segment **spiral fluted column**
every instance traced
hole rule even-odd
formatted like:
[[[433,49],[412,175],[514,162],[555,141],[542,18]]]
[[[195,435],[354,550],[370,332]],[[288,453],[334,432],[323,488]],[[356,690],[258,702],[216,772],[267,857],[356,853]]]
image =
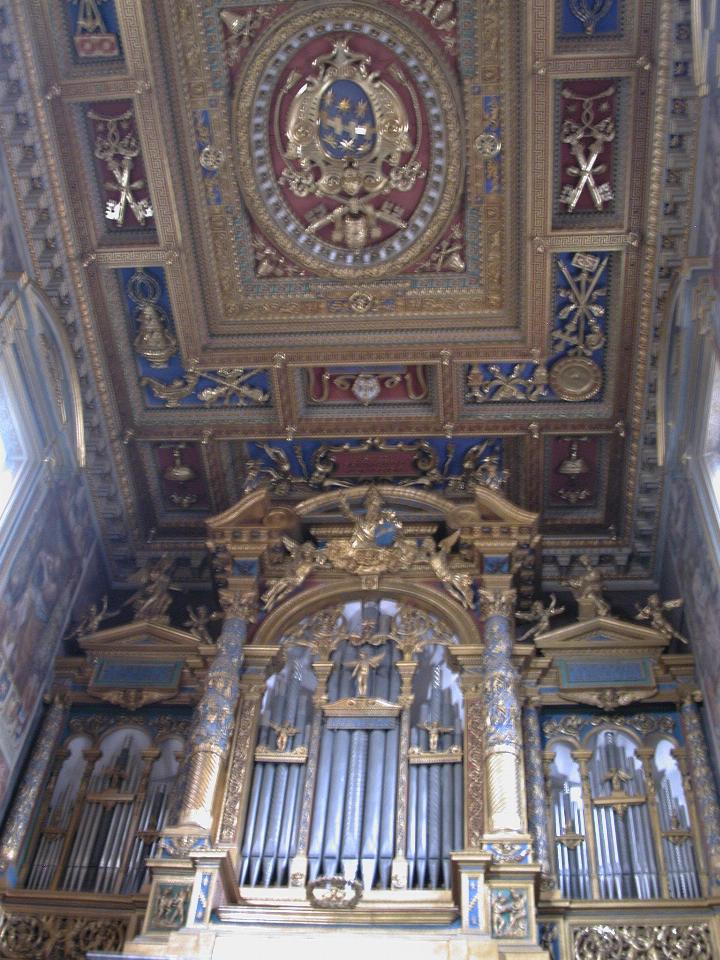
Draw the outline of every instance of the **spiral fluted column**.
[[[487,834],[525,833],[527,828],[521,767],[522,751],[521,714],[517,689],[517,674],[512,662],[513,626],[515,590],[481,590],[482,613],[485,620],[483,665],[486,718],[485,757],[487,792]]]
[[[225,595],[223,599],[225,614],[222,630],[217,642],[218,652],[208,672],[206,690],[195,711],[190,737],[185,790],[177,825],[184,828],[194,828],[209,831],[212,824],[214,799],[221,768],[231,742],[239,688],[239,676],[248,624],[255,618],[256,598],[252,595]]]
[[[535,859],[541,868],[541,875],[545,878],[549,878],[552,871],[548,836],[549,832],[544,777],[539,712],[536,704],[530,700],[523,708],[523,725],[526,791],[527,795],[527,814]]]

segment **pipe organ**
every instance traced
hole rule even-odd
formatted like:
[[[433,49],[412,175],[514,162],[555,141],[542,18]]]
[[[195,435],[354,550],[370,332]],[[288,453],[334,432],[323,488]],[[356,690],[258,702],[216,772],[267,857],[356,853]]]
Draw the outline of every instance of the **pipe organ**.
[[[184,745],[181,736],[169,736],[159,742],[153,739],[150,731],[138,727],[125,728],[113,725],[97,744],[86,734],[71,735],[59,755],[62,762],[43,818],[39,826],[39,839],[27,878],[27,886],[32,889],[132,894],[139,890],[146,874],[145,859],[155,853],[173,801],[173,793]]]
[[[359,880],[365,889],[391,889],[397,816],[405,817],[407,887],[422,889],[449,889],[451,885],[450,852],[463,846],[462,701],[458,675],[448,664],[448,644],[453,641],[443,626],[420,611],[385,599],[335,606],[303,621],[281,640],[285,663],[269,680],[263,697],[253,777],[241,851],[240,884],[251,886],[287,886],[289,865],[297,853],[308,754],[318,755],[307,849],[308,880],[340,874],[348,880]],[[318,724],[313,724],[313,698],[318,686],[311,658],[319,631],[331,623],[331,670]],[[396,664],[404,658],[395,640],[407,641],[412,620],[417,651],[413,656],[412,694],[409,704],[400,706],[401,679]],[[399,766],[408,767],[406,811],[398,811]],[[401,746],[402,710],[408,713],[409,736]]]
[[[656,719],[651,713],[622,719],[617,724],[609,720],[592,733],[583,752],[579,744],[556,739],[548,752],[554,753],[549,777],[558,882],[562,894],[571,899],[654,900],[664,897],[674,899],[697,899],[701,894],[689,809],[676,752],[680,748],[676,740],[656,733],[645,747],[632,727],[654,727]],[[586,765],[586,776],[581,776],[577,754]],[[590,810],[592,815],[586,822],[585,811]]]
[[[0,957],[53,958],[50,945],[72,916],[96,960],[124,939],[126,957],[191,955],[222,960],[242,947],[273,958],[308,942],[319,959],[345,949],[351,929],[362,933],[363,950],[385,949],[388,936],[421,960],[437,956],[502,958],[707,960],[720,954],[715,908],[720,901],[720,810],[703,733],[692,656],[672,645],[670,625],[655,620],[648,626],[613,614],[597,568],[584,557],[559,603],[534,600],[538,519],[485,488],[463,502],[400,486],[327,492],[290,507],[257,490],[208,525],[223,625],[216,641],[208,634],[209,610],[200,607],[187,633],[168,623],[170,578],[161,562],[131,599],[132,621],[102,629],[96,616],[79,640],[85,656],[59,661],[47,714],[0,841],[3,886]],[[516,633],[515,617],[533,625]]]

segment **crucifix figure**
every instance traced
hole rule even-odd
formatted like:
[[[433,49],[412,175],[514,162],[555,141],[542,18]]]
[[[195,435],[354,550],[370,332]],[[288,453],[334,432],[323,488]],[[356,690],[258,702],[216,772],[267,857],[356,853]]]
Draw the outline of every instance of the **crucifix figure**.
[[[290,723],[276,724],[270,721],[269,725],[276,734],[276,748],[278,752],[285,752],[288,745],[289,738],[293,736],[299,732],[298,728],[293,727]]]
[[[383,659],[385,655],[384,650],[372,657],[368,651],[359,650],[356,660],[350,661],[344,664],[345,667],[353,667],[352,675],[357,681],[357,696],[363,698],[367,697],[368,683],[371,670],[376,669]]]
[[[441,734],[453,732],[453,728],[441,726],[436,720],[431,722],[418,724],[418,727],[427,731],[429,739],[429,751],[433,753],[437,752],[439,744],[439,738]]]

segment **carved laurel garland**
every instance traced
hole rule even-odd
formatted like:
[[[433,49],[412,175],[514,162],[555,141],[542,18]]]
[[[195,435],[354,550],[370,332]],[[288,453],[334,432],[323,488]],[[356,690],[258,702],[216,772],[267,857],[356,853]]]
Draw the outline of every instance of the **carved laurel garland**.
[[[0,920],[0,957],[17,960],[84,960],[88,951],[119,951],[123,945],[129,920],[122,918],[109,919],[105,918],[69,917],[58,915],[41,916],[18,914],[4,914]]]
[[[622,926],[596,925],[573,929],[574,959],[579,960],[622,960],[631,956],[641,960],[712,960],[712,948],[709,926],[705,924],[683,926],[669,925],[634,925]]]

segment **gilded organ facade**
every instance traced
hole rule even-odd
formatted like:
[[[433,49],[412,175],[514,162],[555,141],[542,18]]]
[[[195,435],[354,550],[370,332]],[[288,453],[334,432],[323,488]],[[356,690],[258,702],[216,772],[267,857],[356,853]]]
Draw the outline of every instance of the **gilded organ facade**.
[[[162,559],[153,562],[126,604],[125,624],[105,605],[78,628],[85,657],[58,661],[53,696],[0,847],[6,885],[0,954],[52,957],[56,944],[86,935],[90,957],[133,956],[226,956],[263,930],[263,950],[274,954],[307,941],[318,956],[341,948],[344,936],[403,938],[415,953],[438,949],[488,957],[612,958],[618,956],[711,958],[718,947],[714,904],[720,877],[720,813],[702,725],[693,661],[670,622],[671,604],[652,598],[632,618],[614,614],[597,569],[588,561],[562,598],[534,599],[533,572],[542,552],[536,517],[487,488],[460,502],[397,486],[365,486],[325,493],[289,506],[258,490],[207,524],[223,623],[216,642],[208,632],[211,612],[198,607],[182,631],[167,622],[172,583]]]

